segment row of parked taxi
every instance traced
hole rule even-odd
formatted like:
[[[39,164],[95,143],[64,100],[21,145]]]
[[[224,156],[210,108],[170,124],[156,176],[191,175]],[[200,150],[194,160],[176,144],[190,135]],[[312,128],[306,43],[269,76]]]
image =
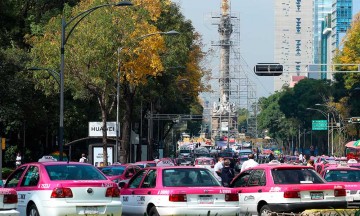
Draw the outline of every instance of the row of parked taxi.
[[[350,179],[350,174],[345,178],[344,170],[338,172],[342,181],[331,181],[326,177],[331,175],[330,162],[326,159],[318,161],[317,165],[324,164],[321,175],[313,167],[283,163],[276,161],[259,165],[244,171],[236,176],[228,187],[223,187],[209,168],[190,166],[176,166],[169,160],[153,161],[153,166],[147,163],[142,168],[140,164],[114,165],[112,167],[122,167],[118,173],[125,178],[114,179],[110,178],[112,172],[106,167],[99,169],[90,164],[75,162],[63,162],[53,161],[28,163],[20,166],[6,179],[3,190],[4,203],[14,205],[7,208],[12,209],[17,202],[16,211],[25,216],[96,215],[148,215],[153,216],[168,215],[267,215],[272,212],[300,212],[306,209],[323,208],[347,208],[349,204],[353,205],[360,201],[360,185],[358,180],[347,182],[343,180]],[[345,171],[356,173],[356,177],[360,177],[358,168],[352,168]],[[14,197],[15,191],[17,195],[17,201]],[[132,166],[134,172],[129,172]],[[338,168],[339,164],[333,167]]]

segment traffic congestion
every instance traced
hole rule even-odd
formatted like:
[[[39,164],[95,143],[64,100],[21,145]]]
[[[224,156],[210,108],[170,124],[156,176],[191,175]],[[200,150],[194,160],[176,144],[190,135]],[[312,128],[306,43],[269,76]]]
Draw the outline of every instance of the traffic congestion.
[[[360,0],[206,0],[66,0],[60,1],[38,0],[0,0],[0,28],[0,216],[250,216],[279,216],[360,215],[360,74]]]
[[[141,161],[125,164],[116,163],[108,166],[97,167],[79,159],[83,162],[58,161],[51,156],[44,156],[37,162],[22,164],[5,179],[0,194],[3,198],[3,208],[7,215],[21,215],[28,216],[51,215],[57,216],[66,215],[147,215],[151,216],[174,215],[266,215],[288,213],[299,214],[305,210],[314,209],[343,209],[360,207],[360,171],[357,160],[344,157],[337,158],[326,156],[290,156],[257,153],[255,149],[247,155],[247,160],[243,160],[239,153],[246,152],[246,148],[235,151],[227,149],[217,149],[215,154],[207,157],[203,156],[206,152],[211,152],[211,148],[200,147],[184,154],[179,149],[177,158],[162,158],[149,161]],[[194,162],[183,164],[180,159],[185,159]]]

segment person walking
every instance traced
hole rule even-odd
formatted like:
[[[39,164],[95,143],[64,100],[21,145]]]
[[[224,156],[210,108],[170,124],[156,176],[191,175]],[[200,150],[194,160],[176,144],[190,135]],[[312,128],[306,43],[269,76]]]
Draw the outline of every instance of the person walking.
[[[224,166],[221,171],[222,186],[223,185],[225,187],[229,187],[231,182],[235,176],[235,172],[233,168],[230,167],[230,163],[231,163],[229,159],[226,159],[224,162]]]
[[[21,158],[21,154],[19,151],[16,156],[16,163],[15,161],[16,168],[20,166],[21,164],[22,156]]]
[[[223,157],[218,157],[218,161],[214,166],[214,174],[217,179],[221,182],[222,181],[221,176],[222,171],[221,173],[221,171],[223,167],[224,159]]]
[[[86,155],[87,154],[83,153],[81,158],[80,158],[79,162],[86,163],[87,163],[87,160]]]
[[[248,160],[244,162],[243,163],[241,167],[241,171],[239,172],[241,172],[249,168],[254,167],[258,165],[259,165],[254,159],[254,154],[249,154],[248,156]]]

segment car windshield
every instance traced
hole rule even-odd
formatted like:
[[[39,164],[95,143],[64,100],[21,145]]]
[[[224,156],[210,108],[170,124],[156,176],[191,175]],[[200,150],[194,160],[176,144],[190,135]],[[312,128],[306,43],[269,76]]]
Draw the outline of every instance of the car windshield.
[[[122,175],[124,173],[125,169],[125,167],[121,166],[117,166],[115,167],[105,167],[101,168],[101,171],[107,176],[113,176]]]
[[[92,166],[79,164],[57,164],[55,165],[46,165],[45,168],[47,172],[50,179],[51,180],[106,180],[106,177],[96,168]]]
[[[208,169],[196,169],[192,168],[186,169],[179,169],[173,168],[171,169],[164,169],[162,174],[163,178],[163,186],[166,187],[187,187],[192,186],[190,187],[199,186],[221,186],[219,182]]]
[[[337,181],[342,182],[359,182],[360,178],[360,170],[327,170],[324,177],[326,181],[331,182]]]
[[[317,183],[325,183],[325,181],[318,175],[314,169],[308,169],[304,168],[294,169],[295,168],[288,169],[284,168],[286,169],[274,169],[271,171],[274,182],[274,184],[296,184]]]
[[[198,160],[198,165],[211,165],[212,164],[210,159],[201,159],[203,160]]]

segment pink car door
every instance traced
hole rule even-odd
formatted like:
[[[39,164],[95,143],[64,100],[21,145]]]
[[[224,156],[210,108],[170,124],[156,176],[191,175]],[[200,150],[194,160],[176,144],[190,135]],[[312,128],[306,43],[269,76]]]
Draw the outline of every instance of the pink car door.
[[[156,170],[152,169],[150,169],[146,174],[146,175],[139,188],[135,189],[135,194],[139,212],[141,216],[145,215],[146,211],[147,203],[153,198],[157,196],[156,182],[157,178]]]
[[[121,189],[121,200],[123,204],[123,214],[126,215],[143,215],[145,214],[141,213],[142,209],[140,207],[142,202],[139,198],[139,186],[140,186],[147,171],[148,170],[141,170],[132,178],[131,178],[126,188]]]
[[[266,179],[265,176],[265,171],[260,169],[261,170],[249,170],[249,172],[245,172],[242,181],[242,187],[236,188],[238,189],[239,197],[239,203],[241,207],[241,212],[255,214],[257,213],[257,206],[261,196],[264,191]]]

